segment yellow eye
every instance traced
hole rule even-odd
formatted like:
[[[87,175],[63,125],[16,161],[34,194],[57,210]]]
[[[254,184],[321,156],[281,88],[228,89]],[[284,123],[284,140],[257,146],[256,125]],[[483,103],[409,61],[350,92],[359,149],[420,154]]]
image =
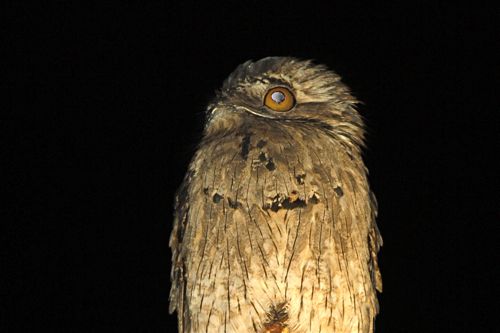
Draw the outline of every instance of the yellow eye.
[[[282,87],[275,87],[268,90],[264,99],[264,104],[269,108],[275,111],[283,112],[288,111],[295,105],[295,100],[294,96],[290,90],[286,88]]]

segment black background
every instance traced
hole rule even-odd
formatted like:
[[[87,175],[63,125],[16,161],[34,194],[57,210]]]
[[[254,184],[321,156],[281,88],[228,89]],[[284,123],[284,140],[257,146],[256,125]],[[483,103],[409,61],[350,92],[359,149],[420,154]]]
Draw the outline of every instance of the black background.
[[[204,107],[226,76],[242,61],[273,55],[286,55],[315,59],[338,72],[364,105],[359,108],[368,121],[369,133],[365,159],[370,171],[370,181],[379,201],[380,212],[378,221],[385,243],[380,255],[385,291],[380,296],[381,312],[376,321],[377,332],[481,332],[497,319],[497,279],[492,272],[498,264],[498,165],[493,160],[498,151],[498,44],[493,28],[498,19],[493,8],[460,5],[387,3],[336,5],[236,2],[230,5],[146,3],[121,4],[103,1],[77,6],[64,2],[34,6],[15,2],[2,26],[11,29],[4,43],[15,57],[4,63],[7,75],[1,86],[9,91],[6,128],[1,135],[10,142],[2,149],[4,172],[9,199],[2,206],[8,215],[1,241],[9,246],[2,263],[7,291],[2,297],[1,331],[104,332],[175,332],[176,317],[168,315],[170,255],[168,247],[174,192],[179,185],[202,130]]]

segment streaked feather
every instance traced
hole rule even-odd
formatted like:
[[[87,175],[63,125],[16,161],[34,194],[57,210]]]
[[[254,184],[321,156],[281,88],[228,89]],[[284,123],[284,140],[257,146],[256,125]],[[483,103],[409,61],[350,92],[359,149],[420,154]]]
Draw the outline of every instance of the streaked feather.
[[[170,311],[178,310],[179,332],[286,332],[372,332],[374,319],[378,309],[376,289],[381,290],[381,280],[377,262],[377,253],[382,242],[375,220],[377,212],[375,199],[369,188],[360,149],[363,144],[363,123],[353,106],[355,102],[336,75],[325,68],[291,58],[269,58],[260,62],[243,64],[226,81],[219,97],[222,104],[217,111],[210,110],[204,138],[192,161],[176,200],[174,227],[170,241],[173,254],[172,282]],[[312,103],[306,113],[271,120],[231,109],[227,105],[230,100],[237,104],[245,96],[233,92],[243,89],[248,96],[259,95],[258,83],[273,78],[291,81],[297,91],[297,100]],[[285,76],[293,69],[299,78],[292,79]]]

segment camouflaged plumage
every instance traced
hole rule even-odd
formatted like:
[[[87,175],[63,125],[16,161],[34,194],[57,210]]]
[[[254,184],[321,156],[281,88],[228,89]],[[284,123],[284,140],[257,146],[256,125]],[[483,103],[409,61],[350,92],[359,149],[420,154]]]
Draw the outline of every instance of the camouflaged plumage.
[[[273,57],[242,64],[228,78],[207,110],[207,121],[203,137],[176,198],[174,227],[170,241],[173,254],[170,311],[178,311],[179,332],[217,332],[296,333],[315,332],[356,333],[373,331],[374,319],[378,311],[376,289],[381,290],[381,279],[377,263],[377,253],[382,241],[375,222],[376,202],[368,186],[367,173],[361,155],[364,137],[364,125],[355,107],[356,101],[336,74],[322,66],[292,58]],[[266,90],[275,86],[286,86],[296,97],[296,106],[288,112],[276,112],[262,105]]]

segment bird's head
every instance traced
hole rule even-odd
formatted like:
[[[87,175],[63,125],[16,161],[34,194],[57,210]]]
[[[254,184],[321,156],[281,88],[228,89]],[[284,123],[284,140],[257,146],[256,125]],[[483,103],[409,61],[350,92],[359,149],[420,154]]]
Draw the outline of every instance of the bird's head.
[[[318,65],[309,60],[305,61],[290,57],[268,57],[254,62],[248,61],[238,66],[234,72],[226,79],[213,102],[209,105],[205,136],[219,135],[237,128],[248,127],[266,121],[277,126],[281,124],[298,124],[324,131],[352,144],[363,145],[364,126],[362,119],[354,105],[359,102],[350,94],[348,87],[341,82],[339,76],[322,65]]]

